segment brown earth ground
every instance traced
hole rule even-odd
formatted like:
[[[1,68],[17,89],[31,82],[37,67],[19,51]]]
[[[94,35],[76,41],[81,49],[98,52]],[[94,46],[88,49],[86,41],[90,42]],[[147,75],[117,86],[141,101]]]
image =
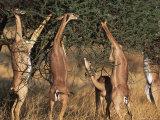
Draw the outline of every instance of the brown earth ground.
[[[70,95],[69,105],[65,114],[65,120],[94,120],[99,119],[94,116],[95,110],[94,87],[91,82],[89,78],[85,76],[85,71],[83,63],[81,58],[81,63],[78,68],[77,63],[74,59],[69,61],[70,70],[69,71],[69,79],[71,86],[70,91],[74,93]],[[160,114],[159,116],[154,104],[149,103],[146,97],[144,92],[145,80],[143,72],[142,55],[135,53],[128,53],[127,55],[129,63],[129,79],[128,84],[130,88],[130,97],[131,111],[133,116],[133,120],[160,120]],[[40,78],[38,72],[30,83],[29,93],[25,102],[22,108],[21,117],[22,120],[47,120],[48,104],[49,98],[48,100],[49,83],[41,78]],[[7,104],[5,104],[8,100],[7,96],[7,92],[9,88],[12,77],[12,70],[10,60],[10,55],[4,47],[0,55],[0,120],[6,120],[10,119],[9,115],[7,112]],[[112,104],[110,108],[111,110],[111,120],[119,120]],[[55,117],[59,112],[60,104],[57,104],[55,108]],[[111,70],[106,68],[107,73],[111,75]],[[103,71],[103,75],[107,74]],[[74,56],[74,53],[70,58]]]

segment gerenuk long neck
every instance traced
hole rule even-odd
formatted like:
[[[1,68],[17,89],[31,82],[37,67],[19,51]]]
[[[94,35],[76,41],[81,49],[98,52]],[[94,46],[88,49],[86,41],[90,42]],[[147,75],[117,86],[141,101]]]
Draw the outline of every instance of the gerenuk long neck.
[[[30,51],[30,49],[31,49],[37,40],[45,26],[52,16],[52,14],[49,14],[45,19],[33,33],[29,42],[28,41],[29,45],[28,47]]]
[[[15,16],[16,20],[16,36],[15,41],[17,42],[21,41],[22,37],[22,29],[21,20],[20,16],[16,14]]]
[[[119,48],[119,44],[117,42],[114,38],[112,34],[109,30],[106,24],[102,23],[105,25],[102,25],[103,28],[106,33],[107,36],[109,40],[114,46],[114,47]]]
[[[54,46],[56,47],[60,46],[62,38],[62,35],[66,25],[67,25],[66,18],[66,16],[64,16],[64,17],[59,28],[57,33],[53,42],[55,43]]]

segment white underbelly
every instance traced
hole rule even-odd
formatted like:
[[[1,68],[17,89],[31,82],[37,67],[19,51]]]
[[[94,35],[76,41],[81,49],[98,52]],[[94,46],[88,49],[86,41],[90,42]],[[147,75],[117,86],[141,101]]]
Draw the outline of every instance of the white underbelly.
[[[151,84],[153,82],[153,78],[150,67],[149,62],[150,64],[150,59],[148,58],[147,57],[144,61],[144,69],[146,78],[148,83]]]
[[[25,71],[24,76],[27,81],[30,77],[32,69],[30,56],[30,52],[28,55],[28,59],[26,65],[27,63],[27,69]]]
[[[151,84],[153,81],[152,73],[146,73],[146,77],[149,84]]]
[[[30,56],[30,52],[29,54],[28,65],[28,69],[27,70],[28,74],[27,79],[29,78],[32,70],[31,61]]]

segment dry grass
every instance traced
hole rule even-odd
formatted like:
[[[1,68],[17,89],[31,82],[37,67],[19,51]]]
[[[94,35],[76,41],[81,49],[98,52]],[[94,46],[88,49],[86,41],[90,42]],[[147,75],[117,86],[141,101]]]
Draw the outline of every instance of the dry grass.
[[[159,120],[160,116],[159,114],[158,116],[158,111],[156,110],[154,105],[148,102],[144,93],[145,80],[144,77],[142,70],[142,57],[139,55],[134,54],[136,55],[133,56],[129,55],[130,71],[131,71],[129,77],[130,94],[131,94],[130,100],[131,106],[131,111],[133,116],[133,120]],[[70,80],[73,81],[69,84],[73,83],[71,90],[74,94],[70,96],[70,101],[67,110],[65,114],[65,120],[93,120],[97,119],[94,115],[95,111],[94,94],[94,89],[93,87],[84,76],[84,70],[82,66],[81,72],[78,74],[70,74]],[[25,102],[22,109],[21,115],[21,119],[24,120],[47,120],[48,104],[48,96],[49,84],[47,81],[34,79],[36,80],[34,80],[30,82],[30,86],[29,93]],[[10,80],[9,80],[12,76],[10,65],[8,66],[3,65],[0,68],[0,120],[6,120],[10,118],[8,113],[7,112],[7,108],[6,104],[5,104],[8,99],[7,98],[7,92],[9,88],[10,82]],[[117,115],[113,107],[113,105],[111,105],[111,119],[114,120],[119,120]],[[59,112],[61,105],[58,103],[55,107],[55,111],[54,115],[56,116]]]

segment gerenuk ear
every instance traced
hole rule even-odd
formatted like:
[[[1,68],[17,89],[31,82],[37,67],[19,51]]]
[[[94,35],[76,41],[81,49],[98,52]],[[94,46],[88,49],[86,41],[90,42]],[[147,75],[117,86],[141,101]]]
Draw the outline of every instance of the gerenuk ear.
[[[67,13],[66,20],[66,22],[69,22],[71,20],[77,20],[79,16],[80,15],[77,15],[73,13]]]
[[[22,15],[26,13],[26,11],[18,9],[19,8],[14,8],[16,9],[12,9],[12,11],[13,13],[18,15]]]
[[[107,23],[107,21],[105,20],[103,21],[101,21],[101,25],[102,27],[106,25]]]

